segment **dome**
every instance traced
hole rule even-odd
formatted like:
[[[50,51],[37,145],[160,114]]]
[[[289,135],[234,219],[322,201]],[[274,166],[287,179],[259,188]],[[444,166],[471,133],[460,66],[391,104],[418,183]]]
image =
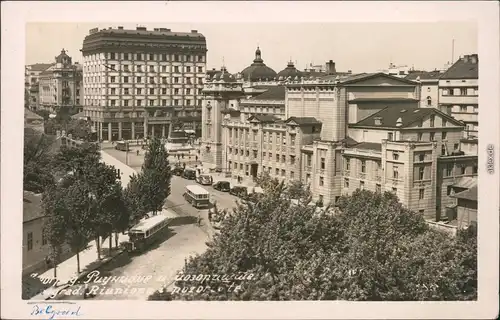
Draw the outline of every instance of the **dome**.
[[[69,57],[64,49],[62,49],[60,55],[56,57],[55,56],[56,63],[61,63],[65,65],[67,64],[71,64],[71,57]]]
[[[302,72],[301,72],[295,68],[295,67],[292,61],[288,62],[287,67],[278,73],[278,76],[285,78],[299,76],[299,77],[302,76]]]
[[[271,68],[266,66],[263,61],[261,57],[261,51],[259,47],[258,47],[255,53],[255,58],[252,64],[246,68],[241,72],[243,80],[246,81],[256,82],[259,81],[270,81],[277,77],[277,73]]]
[[[220,71],[218,71],[213,75],[212,80],[215,81],[234,82],[236,82],[236,77],[228,72],[226,68],[224,67],[222,67]]]

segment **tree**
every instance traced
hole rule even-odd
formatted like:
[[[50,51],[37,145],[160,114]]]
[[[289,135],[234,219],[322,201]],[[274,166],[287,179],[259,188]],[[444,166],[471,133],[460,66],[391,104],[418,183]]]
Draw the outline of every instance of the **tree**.
[[[24,155],[23,162],[24,166],[23,173],[23,186],[24,190],[39,193],[43,192],[48,187],[54,183],[54,179],[52,167],[52,158],[54,151],[55,140],[54,137],[39,133],[29,128],[25,128],[24,133]]]
[[[158,138],[154,138],[148,146],[141,172],[138,179],[139,191],[142,194],[141,198],[144,199],[143,203],[147,210],[151,210],[155,214],[162,209],[165,199],[170,195],[171,189],[170,185],[172,176],[171,169],[168,159],[168,154],[163,143]],[[147,199],[143,196],[147,194]]]
[[[292,205],[287,194],[293,192],[283,184],[270,181],[262,181],[266,191],[257,202],[244,200],[221,220],[220,234],[216,235],[204,254],[191,258],[186,265],[184,273],[199,275],[239,275],[243,273],[255,275],[250,281],[237,277],[227,283],[211,279],[206,284],[223,290],[188,293],[172,292],[173,299],[198,300],[373,300],[470,300],[475,298],[477,290],[476,249],[471,235],[460,234],[455,238],[429,228],[422,216],[409,210],[399,203],[397,197],[390,193],[376,193],[358,190],[350,196],[341,197],[339,202],[340,212],[335,214],[328,208],[318,213],[315,207],[302,202]],[[193,279],[176,282],[177,287],[197,286],[200,282]],[[241,286],[241,290],[235,292],[233,283]]]
[[[87,170],[99,164],[101,156],[99,150],[99,145],[92,143],[84,143],[76,147],[68,146],[65,145],[61,146],[60,150],[55,156],[53,163],[56,169],[66,174],[71,171],[76,177],[86,176],[90,178],[88,174],[86,174]]]

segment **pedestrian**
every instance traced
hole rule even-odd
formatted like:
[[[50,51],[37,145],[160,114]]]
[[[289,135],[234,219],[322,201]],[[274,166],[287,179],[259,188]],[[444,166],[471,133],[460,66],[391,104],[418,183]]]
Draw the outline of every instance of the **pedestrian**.
[[[47,268],[51,266],[50,265],[51,261],[49,256],[46,256],[45,260]]]
[[[209,221],[212,221],[212,213],[213,215],[212,210],[211,208],[208,212],[208,217]]]
[[[138,149],[137,152],[137,156],[139,156],[140,151]]]
[[[199,226],[201,226],[201,219],[202,221],[201,216],[199,213],[197,220],[198,227]]]

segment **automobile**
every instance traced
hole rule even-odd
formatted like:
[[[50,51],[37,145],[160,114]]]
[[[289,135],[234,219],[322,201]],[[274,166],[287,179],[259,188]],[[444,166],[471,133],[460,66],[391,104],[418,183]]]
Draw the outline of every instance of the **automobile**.
[[[212,185],[213,181],[213,179],[210,175],[202,174],[203,175],[199,175],[196,179],[196,182],[202,185]]]
[[[248,191],[246,187],[242,186],[236,186],[232,188],[231,187],[230,194],[231,194],[235,196],[242,197],[246,196],[248,193]]]
[[[217,181],[213,186],[214,189],[223,192],[229,192],[231,188],[230,187],[230,182],[226,181]]]
[[[182,177],[188,180],[195,180],[196,178],[196,171],[192,169],[184,169],[183,174],[182,172]]]
[[[184,170],[182,167],[178,166],[176,167],[172,170],[172,174],[176,175],[177,176],[181,176],[183,174]]]

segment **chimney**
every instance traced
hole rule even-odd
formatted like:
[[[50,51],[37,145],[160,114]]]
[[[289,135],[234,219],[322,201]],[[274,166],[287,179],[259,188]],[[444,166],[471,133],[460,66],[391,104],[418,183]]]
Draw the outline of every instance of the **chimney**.
[[[198,30],[191,30],[191,33],[198,33]]]
[[[154,28],[155,33],[156,32],[160,31],[160,29],[158,28]]]
[[[335,74],[336,72],[335,66],[335,62],[332,61],[334,60],[329,60],[326,64],[326,70],[327,74]]]
[[[118,26],[118,30],[122,30],[125,28],[122,26]]]
[[[474,64],[477,64],[478,62],[478,56],[477,54],[474,54],[470,55],[470,62]]]
[[[136,27],[136,30],[139,31],[147,31],[147,28],[145,27]]]

